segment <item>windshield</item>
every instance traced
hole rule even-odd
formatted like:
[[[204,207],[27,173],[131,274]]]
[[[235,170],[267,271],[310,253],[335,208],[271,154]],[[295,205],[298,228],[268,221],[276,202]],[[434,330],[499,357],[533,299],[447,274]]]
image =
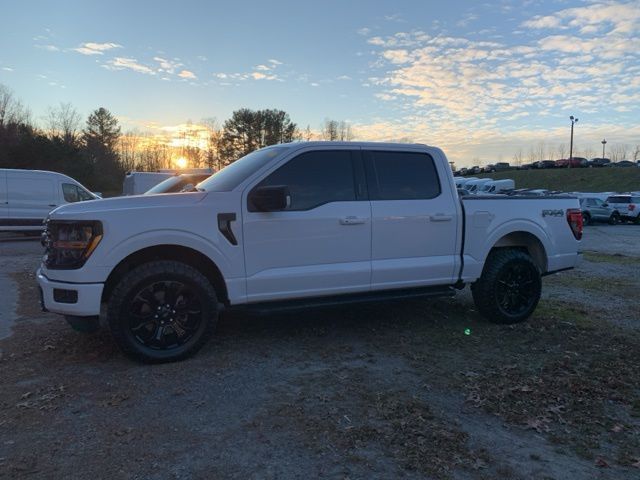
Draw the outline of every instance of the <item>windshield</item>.
[[[287,149],[283,147],[271,147],[255,151],[243,157],[227,166],[196,186],[197,190],[211,192],[226,192],[232,190],[250,176],[261,168],[268,162]]]
[[[181,177],[175,176],[164,180],[150,189],[145,192],[144,195],[157,194],[162,193],[166,193],[170,191],[176,191],[174,188],[178,186],[182,181]]]

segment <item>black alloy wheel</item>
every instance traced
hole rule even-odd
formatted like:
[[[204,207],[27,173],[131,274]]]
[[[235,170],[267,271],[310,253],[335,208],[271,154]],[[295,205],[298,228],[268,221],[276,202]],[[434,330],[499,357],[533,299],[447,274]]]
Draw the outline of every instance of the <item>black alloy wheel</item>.
[[[147,347],[153,349],[167,350],[179,347],[189,341],[204,321],[201,301],[195,292],[182,282],[174,281],[162,281],[152,283],[143,287],[133,298],[129,305],[128,325],[130,333],[138,342]]]
[[[150,363],[170,362],[184,359],[197,352],[213,334],[218,316],[218,299],[212,284],[202,273],[192,266],[176,261],[153,261],[134,268],[122,277],[115,287],[108,301],[107,317],[114,340],[126,354],[137,360]]]

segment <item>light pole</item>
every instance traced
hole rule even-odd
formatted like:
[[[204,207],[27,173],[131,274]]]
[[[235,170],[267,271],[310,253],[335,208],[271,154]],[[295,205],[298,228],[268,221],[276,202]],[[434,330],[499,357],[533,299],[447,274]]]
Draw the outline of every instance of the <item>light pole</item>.
[[[576,118],[572,115],[570,116],[571,126],[570,147],[570,153],[569,158],[568,167],[571,168],[572,153],[573,147],[573,142],[574,124],[578,122],[578,118]]]
[[[604,160],[605,156],[605,146],[607,142],[606,139],[603,139],[601,142],[603,147],[601,148],[603,148],[602,153],[602,157]]]

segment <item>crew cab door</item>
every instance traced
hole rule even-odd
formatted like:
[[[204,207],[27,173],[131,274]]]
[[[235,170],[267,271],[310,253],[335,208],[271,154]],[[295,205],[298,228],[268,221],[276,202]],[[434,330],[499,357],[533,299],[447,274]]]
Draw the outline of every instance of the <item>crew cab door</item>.
[[[327,147],[326,149],[304,151],[284,160],[260,180],[248,187],[243,196],[243,226],[247,289],[247,301],[252,302],[301,297],[368,291],[370,286],[371,264],[371,207],[367,197],[359,147]],[[273,211],[258,211],[252,199],[258,187],[281,186],[288,190],[289,200],[286,207]]]
[[[454,282],[456,267],[459,261],[456,254],[458,229],[457,207],[452,188],[447,186],[450,182],[443,171],[439,173],[433,158],[425,151],[389,150],[381,151],[363,150],[372,211],[372,290],[421,286],[450,284]]]

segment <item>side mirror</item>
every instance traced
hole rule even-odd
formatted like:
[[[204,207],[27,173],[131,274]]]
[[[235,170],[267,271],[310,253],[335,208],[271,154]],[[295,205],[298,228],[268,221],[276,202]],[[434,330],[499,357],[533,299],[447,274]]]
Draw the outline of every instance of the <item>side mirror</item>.
[[[269,212],[285,210],[291,203],[289,189],[285,186],[260,186],[251,191],[248,198],[250,211]]]

